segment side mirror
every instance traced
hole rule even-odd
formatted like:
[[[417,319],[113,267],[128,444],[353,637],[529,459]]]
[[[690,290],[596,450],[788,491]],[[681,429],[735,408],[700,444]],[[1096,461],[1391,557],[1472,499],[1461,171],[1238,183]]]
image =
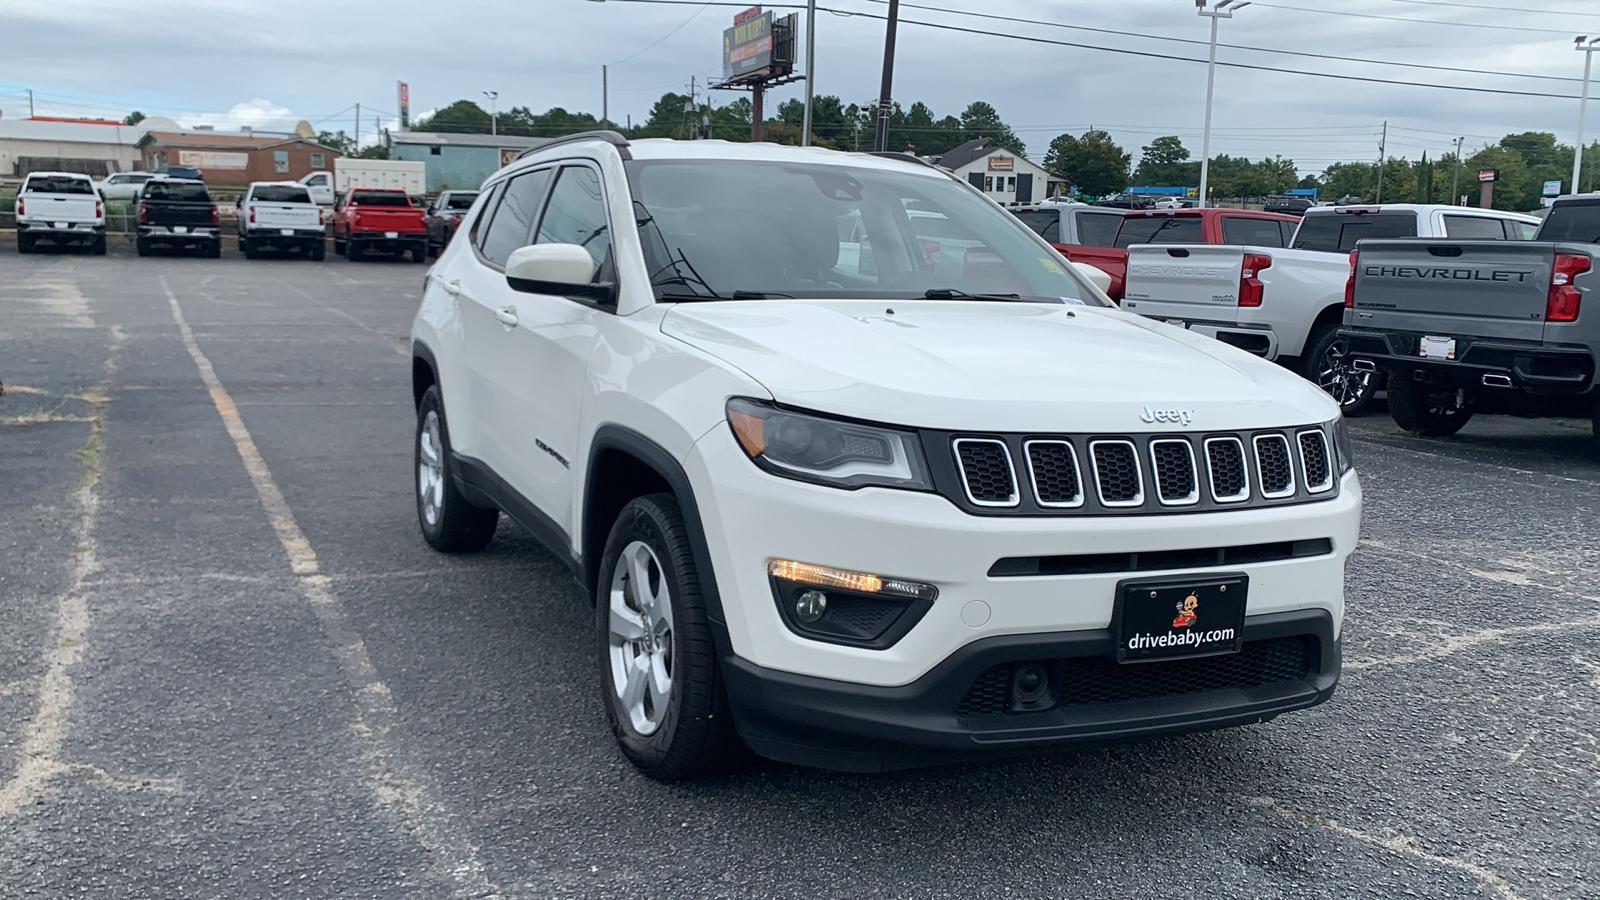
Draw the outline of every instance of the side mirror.
[[[1089,264],[1080,262],[1071,262],[1077,273],[1089,281],[1104,294],[1109,292],[1112,282],[1111,276],[1103,270]]]
[[[512,252],[505,267],[505,276],[510,287],[520,292],[576,297],[607,303],[615,302],[616,286],[613,282],[592,282],[596,264],[586,249],[576,244],[553,243],[524,246]]]

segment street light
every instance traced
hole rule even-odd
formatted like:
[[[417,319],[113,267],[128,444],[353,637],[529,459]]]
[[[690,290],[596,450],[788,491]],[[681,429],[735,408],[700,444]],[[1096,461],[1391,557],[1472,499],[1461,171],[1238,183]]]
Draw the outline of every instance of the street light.
[[[1600,37],[1589,38],[1585,35],[1575,38],[1575,49],[1585,53],[1585,64],[1578,124],[1578,130],[1573,169],[1571,188],[1571,193],[1578,194],[1583,152],[1583,132],[1593,52],[1600,48]]]
[[[497,135],[497,113],[496,104],[498,96],[498,92],[494,91],[483,91],[482,93],[490,100],[491,106],[491,135]]]
[[[1223,0],[1210,10],[1206,8],[1206,0],[1195,0],[1198,14],[1211,20],[1202,156],[1202,165],[1198,207],[1206,208],[1208,199],[1209,163],[1209,144],[1211,128],[1215,62],[1219,19],[1232,17],[1235,12],[1249,5],[1251,0],[1236,3],[1232,0]]]

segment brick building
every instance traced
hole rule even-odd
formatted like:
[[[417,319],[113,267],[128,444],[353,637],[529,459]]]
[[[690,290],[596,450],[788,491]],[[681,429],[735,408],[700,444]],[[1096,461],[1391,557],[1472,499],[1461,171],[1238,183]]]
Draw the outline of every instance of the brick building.
[[[143,167],[152,170],[163,164],[192,166],[200,170],[205,181],[214,186],[243,186],[254,181],[294,181],[314,171],[331,170],[338,151],[299,135],[257,133],[227,134],[196,130],[182,132],[150,131],[137,144]]]

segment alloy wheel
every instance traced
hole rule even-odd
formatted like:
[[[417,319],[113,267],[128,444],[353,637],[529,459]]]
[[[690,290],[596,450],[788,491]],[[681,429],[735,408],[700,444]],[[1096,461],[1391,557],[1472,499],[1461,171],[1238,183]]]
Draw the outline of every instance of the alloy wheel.
[[[425,416],[419,440],[418,481],[418,494],[422,502],[422,512],[425,522],[430,526],[439,525],[444,499],[445,476],[440,421],[436,411],[430,409]]]
[[[669,707],[673,683],[673,615],[667,574],[652,548],[643,541],[634,541],[624,547],[615,566],[607,599],[609,607],[609,660],[612,688],[632,729],[641,736],[650,736],[662,725]]]
[[[1339,403],[1342,408],[1349,408],[1361,402],[1372,392],[1375,373],[1356,370],[1352,366],[1352,360],[1348,353],[1347,341],[1337,340],[1330,344],[1316,364],[1316,383]]]

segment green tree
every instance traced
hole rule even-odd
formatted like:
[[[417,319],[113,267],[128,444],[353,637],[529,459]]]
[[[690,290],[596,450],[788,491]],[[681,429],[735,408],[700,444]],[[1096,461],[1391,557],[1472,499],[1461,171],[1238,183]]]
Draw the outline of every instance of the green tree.
[[[1366,201],[1371,201],[1375,195],[1376,175],[1376,164],[1361,162],[1346,162],[1329,165],[1320,176],[1320,193],[1323,198],[1329,200],[1336,200],[1345,196],[1354,196]]]
[[[1465,163],[1463,178],[1469,188],[1475,185],[1478,171],[1490,169],[1498,170],[1498,180],[1494,185],[1492,203],[1494,209],[1509,210],[1532,208],[1523,204],[1527,195],[1529,176],[1528,165],[1519,152],[1497,145],[1484,147],[1469,157]],[[1469,197],[1469,205],[1477,206],[1475,198]]]
[[[147,117],[141,111],[135,110],[123,119],[123,125],[133,126],[138,124]]]
[[[1098,196],[1119,192],[1128,186],[1131,155],[1115,144],[1107,132],[1099,130],[1089,130],[1081,137],[1065,134],[1059,136],[1050,143],[1044,161],[1045,168],[1068,181],[1078,192]]]
[[[318,144],[335,149],[342,155],[347,156],[354,155],[357,149],[356,140],[347,135],[345,131],[340,130],[336,132],[322,131],[318,133],[315,139]]]
[[[1191,186],[1199,184],[1199,161],[1189,161],[1191,154],[1179,137],[1170,135],[1156,138],[1142,148],[1139,164],[1132,177],[1133,182],[1147,186]]]
[[[475,103],[467,100],[459,100],[411,124],[415,131],[430,132],[491,134],[491,115]]]
[[[987,137],[991,146],[1006,147],[1021,156],[1026,156],[1026,145],[1001,118],[994,106],[982,101],[974,101],[964,110],[959,118],[960,127],[964,133],[963,141]]]

